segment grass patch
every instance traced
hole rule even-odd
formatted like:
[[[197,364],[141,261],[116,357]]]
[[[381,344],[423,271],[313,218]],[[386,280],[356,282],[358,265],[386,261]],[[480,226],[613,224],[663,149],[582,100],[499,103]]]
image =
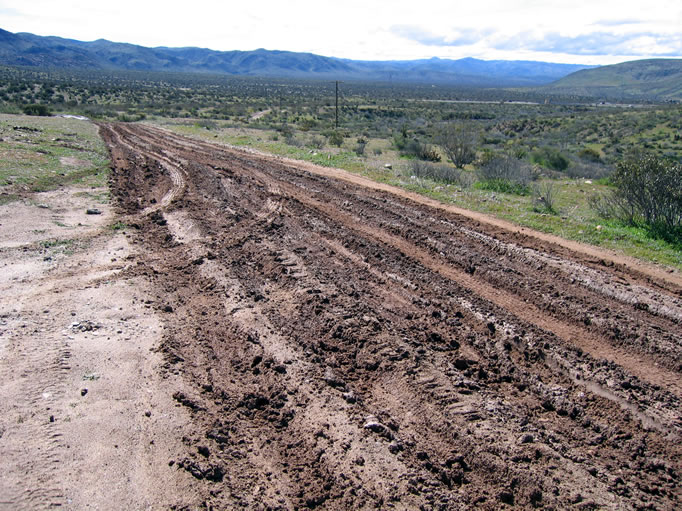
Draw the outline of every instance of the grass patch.
[[[9,193],[0,193],[0,206],[8,204],[16,201],[21,199],[20,195]]]
[[[113,231],[118,231],[126,229],[128,226],[126,223],[119,221],[118,221],[110,226]]]
[[[107,150],[98,134],[96,126],[88,122],[72,119],[0,114],[0,189],[7,187],[17,187],[22,190],[36,192],[48,191],[67,184],[95,188],[106,185],[109,173],[109,163]],[[9,203],[12,199],[8,197],[4,200]]]
[[[68,247],[73,246],[74,240],[66,239],[64,240],[54,239],[52,240],[44,240],[40,242],[40,246],[46,249],[61,247]]]
[[[475,189],[495,192],[523,196],[530,195],[530,187],[502,179],[491,179],[476,182],[473,186]]]

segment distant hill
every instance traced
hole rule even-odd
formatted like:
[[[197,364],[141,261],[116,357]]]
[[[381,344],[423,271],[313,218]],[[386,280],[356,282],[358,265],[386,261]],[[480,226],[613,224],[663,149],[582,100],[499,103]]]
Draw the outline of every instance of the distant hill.
[[[648,59],[628,62],[591,69],[580,70],[544,87],[546,91],[555,93],[588,96],[610,100],[637,99],[667,100],[682,101],[682,59]]]
[[[494,87],[533,86],[547,84],[587,66],[527,61],[487,61],[470,58],[457,60],[437,59],[402,61],[360,61],[321,56],[313,54],[259,49],[252,51],[218,51],[193,47],[177,48],[160,47],[152,48],[123,43],[116,43],[101,39],[93,42],[84,42],[56,37],[46,37],[25,33],[13,33],[0,29],[0,65],[57,68],[217,73],[233,75],[274,77],[436,83],[446,83],[452,85]]]

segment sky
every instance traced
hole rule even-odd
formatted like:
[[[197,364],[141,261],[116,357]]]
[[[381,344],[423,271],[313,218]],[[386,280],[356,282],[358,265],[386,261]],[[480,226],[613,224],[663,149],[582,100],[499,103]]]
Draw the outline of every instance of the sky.
[[[543,0],[448,0],[378,0],[243,0],[239,2],[198,0],[109,0],[30,0],[21,2],[0,0],[0,28],[13,32],[28,32],[45,36],[51,35],[84,41],[104,39],[153,47],[160,46],[178,47],[192,46],[224,51],[257,49],[284,50],[360,60],[408,60],[434,57],[455,59],[469,57],[484,59],[523,60],[602,65],[646,58],[682,58],[682,0],[577,0],[565,1]]]

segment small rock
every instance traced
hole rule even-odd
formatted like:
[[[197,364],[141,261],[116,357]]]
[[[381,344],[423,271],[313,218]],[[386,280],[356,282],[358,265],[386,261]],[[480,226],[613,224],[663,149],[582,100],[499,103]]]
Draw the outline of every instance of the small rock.
[[[325,371],[324,380],[329,386],[336,388],[345,388],[345,383],[337,377],[331,368],[327,367]]]
[[[534,438],[532,434],[526,433],[519,438],[519,443],[523,444],[532,443],[534,442]]]
[[[387,162],[384,166],[385,169],[391,170],[392,168],[392,164],[388,163]]]
[[[389,451],[393,454],[397,454],[403,449],[402,445],[394,440],[390,443],[388,447]]]
[[[102,213],[99,209],[95,208],[91,208],[86,210],[86,214],[91,215],[101,215]]]
[[[385,425],[381,423],[373,416],[368,416],[363,428],[371,431],[385,437],[390,440],[393,440],[393,435],[389,429]]]
[[[514,496],[511,492],[507,491],[502,491],[498,496],[499,500],[503,503],[510,505],[514,505]]]
[[[86,388],[82,388],[80,392],[81,396],[85,396],[88,392],[88,389]]]
[[[344,392],[342,396],[344,400],[350,404],[352,404],[356,403],[356,398],[355,394],[351,391],[347,392]]]
[[[144,415],[147,417],[151,417],[151,411],[147,410],[148,411],[145,411]]]

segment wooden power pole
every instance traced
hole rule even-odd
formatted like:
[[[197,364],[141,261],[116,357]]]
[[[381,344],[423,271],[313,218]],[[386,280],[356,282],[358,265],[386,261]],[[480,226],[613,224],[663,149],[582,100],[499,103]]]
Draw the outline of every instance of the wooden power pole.
[[[339,120],[338,101],[338,93],[339,81],[336,81],[335,84],[335,128],[338,129]]]

